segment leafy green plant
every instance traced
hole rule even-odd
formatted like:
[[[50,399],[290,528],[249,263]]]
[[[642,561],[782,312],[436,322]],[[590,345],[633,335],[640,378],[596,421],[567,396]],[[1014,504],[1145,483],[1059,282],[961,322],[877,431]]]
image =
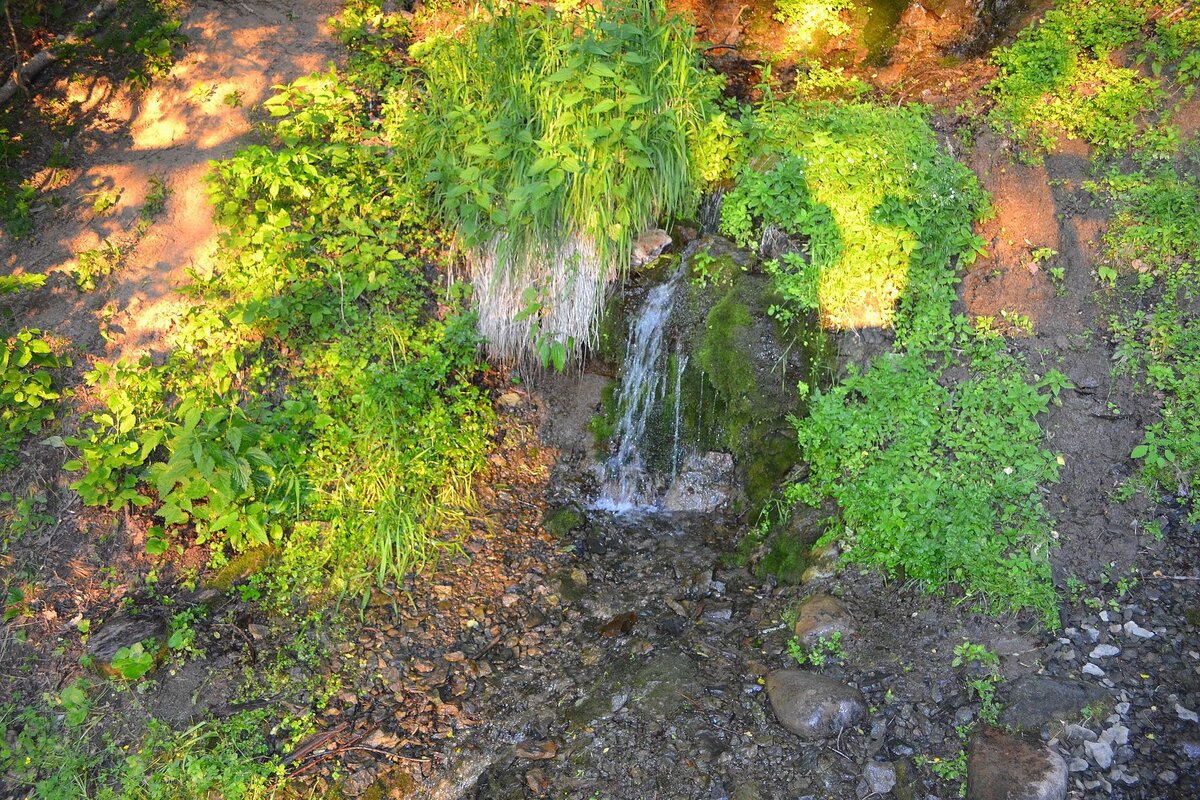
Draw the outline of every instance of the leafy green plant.
[[[802,666],[808,664],[818,669],[822,668],[828,663],[842,663],[846,658],[841,632],[835,632],[828,637],[821,636],[815,645],[810,648],[806,648],[794,637],[788,641],[788,652],[797,663]]]
[[[0,469],[10,468],[16,464],[16,454],[26,435],[39,431],[44,423],[54,418],[56,402],[62,394],[54,387],[53,371],[70,363],[56,355],[38,329],[25,329],[4,342],[0,358]]]
[[[140,642],[118,649],[111,661],[111,667],[123,680],[130,681],[138,680],[147,674],[154,666],[154,655],[146,649],[144,643]]]
[[[77,286],[80,291],[93,291],[96,287],[96,281],[109,275],[119,266],[122,253],[121,248],[111,240],[106,240],[101,248],[94,249],[80,252],[76,259],[76,265],[72,270],[75,277]]]
[[[853,0],[775,0],[776,11],[773,18],[785,26],[785,45],[790,52],[804,52],[812,50],[818,43],[817,35],[822,32],[828,37],[834,38],[848,34],[851,28],[843,18],[843,12],[851,12],[854,8]]]

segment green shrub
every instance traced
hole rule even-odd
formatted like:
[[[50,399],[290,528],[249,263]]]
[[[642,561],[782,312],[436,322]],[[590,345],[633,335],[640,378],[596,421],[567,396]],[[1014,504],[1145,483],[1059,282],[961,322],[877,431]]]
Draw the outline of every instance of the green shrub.
[[[842,522],[827,534],[844,540],[847,559],[919,581],[933,591],[958,583],[968,596],[1000,608],[1034,608],[1053,625],[1055,606],[1049,570],[1050,521],[1041,503],[1040,483],[1057,479],[1057,457],[1043,449],[1037,417],[1055,396],[1055,386],[1030,381],[1022,361],[1007,353],[1001,338],[974,330],[964,318],[953,316],[957,264],[970,263],[983,248],[972,226],[988,205],[972,174],[941,150],[920,109],[791,102],[765,105],[746,134],[750,157],[722,212],[722,228],[741,243],[752,247],[773,227],[801,246],[768,267],[780,298],[774,314],[784,320],[817,312],[826,325],[842,328],[893,326],[896,349],[825,391],[813,392],[807,418],[794,420],[802,456],[812,469],[808,481],[787,487],[786,500],[818,506],[828,497],[838,501]],[[952,362],[966,369],[951,381],[945,371]]]

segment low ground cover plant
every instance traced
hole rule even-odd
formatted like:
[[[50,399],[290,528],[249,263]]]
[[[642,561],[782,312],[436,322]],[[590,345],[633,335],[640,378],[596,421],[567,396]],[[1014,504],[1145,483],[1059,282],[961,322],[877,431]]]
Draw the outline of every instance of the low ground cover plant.
[[[787,487],[786,500],[814,505],[836,499],[841,521],[828,535],[844,541],[847,559],[915,580],[934,591],[956,583],[972,598],[998,608],[1035,609],[1051,625],[1057,617],[1049,567],[1050,521],[1041,503],[1039,486],[1058,477],[1058,458],[1044,448],[1037,416],[1046,410],[1061,383],[1053,375],[1038,383],[1000,338],[952,314],[958,265],[970,263],[983,248],[971,225],[988,206],[971,173],[941,150],[919,108],[892,109],[866,104],[788,103],[763,106],[746,133],[747,163],[722,213],[722,228],[741,243],[754,246],[774,228],[795,239],[788,253],[769,266],[780,298],[777,316],[817,313],[830,328],[883,327],[894,329],[895,349],[825,391],[813,392],[809,416],[794,421],[804,460],[812,467],[808,480]],[[951,365],[961,367],[951,382]]]

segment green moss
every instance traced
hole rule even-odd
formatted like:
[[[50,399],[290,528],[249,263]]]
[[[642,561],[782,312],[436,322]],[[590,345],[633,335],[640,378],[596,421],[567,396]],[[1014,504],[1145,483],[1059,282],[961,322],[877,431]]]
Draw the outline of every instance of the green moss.
[[[601,390],[600,397],[603,411],[593,416],[588,426],[593,436],[595,448],[600,451],[604,450],[616,432],[617,424],[617,408],[615,391],[617,386],[616,381],[609,381]]]
[[[756,572],[761,578],[771,574],[784,583],[798,583],[809,563],[809,545],[804,543],[800,538],[786,531],[780,531],[772,539],[767,553],[757,566]]]
[[[564,505],[547,512],[543,520],[543,529],[552,536],[559,539],[565,538],[575,531],[582,527],[584,521],[582,513],[573,505]]]

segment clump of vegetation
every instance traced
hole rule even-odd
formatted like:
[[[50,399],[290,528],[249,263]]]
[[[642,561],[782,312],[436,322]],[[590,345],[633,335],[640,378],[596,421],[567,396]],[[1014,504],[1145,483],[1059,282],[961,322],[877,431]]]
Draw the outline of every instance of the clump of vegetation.
[[[1112,199],[1116,212],[1104,239],[1106,267],[1111,271],[1112,312],[1110,326],[1115,342],[1115,367],[1164,397],[1160,420],[1148,427],[1143,441],[1130,455],[1141,464],[1143,479],[1178,495],[1196,518],[1200,513],[1189,489],[1200,468],[1200,372],[1200,322],[1192,311],[1200,281],[1200,220],[1195,213],[1200,204],[1200,182],[1186,161],[1182,168],[1163,166],[1152,171],[1114,172],[1090,188]]]
[[[1033,153],[1050,149],[1059,134],[1084,140],[1110,153],[1138,144],[1153,151],[1173,143],[1169,132],[1156,127],[1163,121],[1157,113],[1169,89],[1190,96],[1200,71],[1200,59],[1195,55],[1200,39],[1200,27],[1195,9],[1173,14],[1176,4],[1147,0],[1072,0],[1047,12],[1040,23],[1021,32],[1014,44],[995,53],[999,75],[989,88],[997,103],[990,116],[995,126],[1012,131]],[[1135,66],[1148,60],[1153,70],[1147,78]],[[1125,49],[1133,53],[1123,66],[1115,55]]]
[[[480,328],[496,356],[529,355],[559,366],[592,343],[610,274],[625,274],[635,238],[660,220],[688,214],[695,205],[698,175],[710,170],[694,161],[692,147],[704,137],[720,82],[700,67],[693,45],[693,31],[654,0],[612,0],[571,12],[513,6],[469,21],[463,34],[429,39],[411,50],[424,76],[415,110],[397,113],[393,140],[413,143],[412,153],[430,184],[437,207],[468,248]],[[721,156],[711,147],[700,149],[711,160]],[[400,91],[392,103],[403,104],[408,96]]]
[[[1039,484],[1057,479],[1059,461],[1043,448],[1037,415],[1045,411],[1062,382],[1052,375],[1041,383],[1027,379],[1024,366],[996,334],[978,330],[950,311],[955,298],[955,264],[970,263],[983,248],[971,225],[988,206],[972,175],[941,150],[919,110],[882,108],[864,104],[787,103],[764,106],[747,138],[758,154],[747,163],[768,165],[766,170],[745,169],[721,216],[724,230],[751,247],[774,228],[792,237],[800,247],[769,267],[782,300],[774,313],[782,318],[816,311],[832,327],[893,326],[896,351],[861,370],[852,368],[842,383],[812,396],[809,416],[795,421],[802,455],[812,468],[808,481],[787,488],[786,500],[817,506],[830,497],[838,502],[842,524],[826,535],[843,539],[848,559],[914,578],[934,590],[955,582],[972,597],[1003,607],[1037,609],[1051,625],[1057,621],[1048,561],[1049,521],[1041,502]],[[944,374],[954,359],[967,369],[950,389]]]
[[[899,299],[910,287],[924,294],[952,284],[953,276],[938,269],[954,254],[971,252],[978,243],[972,229],[975,209],[983,207],[982,196],[971,173],[939,149],[920,108],[889,108],[863,103],[781,101],[762,105],[747,136],[750,163],[726,197],[722,212],[722,230],[742,246],[757,247],[764,235],[780,232],[799,239],[803,248],[767,265],[783,301],[775,310],[779,316],[817,311],[826,326],[837,329],[866,325],[891,327]],[[909,306],[917,308],[916,291]]]
[[[358,144],[364,124],[350,88],[333,73],[297,81],[267,104],[278,120],[275,143],[251,147],[217,166],[210,187],[224,235],[226,267],[201,286],[202,300],[185,319],[177,348],[160,367],[122,363],[91,374],[105,405],[71,444],[81,452],[67,467],[83,471],[74,486],[89,504],[153,506],[169,534],[190,534],[232,554],[263,543],[286,546],[294,539],[308,560],[298,584],[337,589],[367,576],[398,578],[429,561],[437,550],[435,533],[470,504],[470,481],[487,447],[492,412],[482,391],[472,383],[480,368],[471,316],[453,312],[452,298],[443,319],[430,315],[432,292],[423,263],[439,256],[417,183],[377,145]]]
[[[0,353],[0,471],[17,465],[16,456],[25,437],[40,430],[44,423],[54,418],[61,393],[54,380],[54,370],[69,365],[70,361],[55,354],[41,330],[24,328],[4,341]],[[0,294],[8,294],[43,285],[46,277],[39,275],[0,277]]]
[[[792,52],[803,52],[812,50],[817,43],[818,34],[822,33],[831,39],[850,33],[851,29],[845,18],[855,8],[853,0],[776,0],[776,12],[773,17],[786,27],[785,47]]]

